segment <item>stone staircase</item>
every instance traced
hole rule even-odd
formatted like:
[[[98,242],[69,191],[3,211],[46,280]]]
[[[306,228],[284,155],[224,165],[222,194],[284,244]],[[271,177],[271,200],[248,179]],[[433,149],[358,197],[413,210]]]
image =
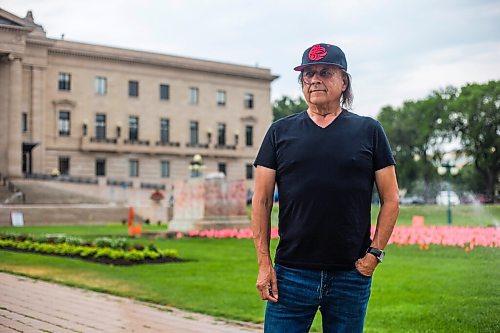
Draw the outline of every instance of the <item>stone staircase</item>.
[[[107,203],[106,201],[95,197],[58,188],[50,187],[39,181],[25,180],[18,180],[13,182],[17,188],[21,190],[24,194],[26,204],[102,204]]]
[[[45,205],[8,205],[0,206],[0,226],[7,226],[11,225],[11,212],[21,212],[23,215],[24,225],[64,225],[87,224],[112,224],[119,223],[127,219],[128,213],[128,207],[120,206],[79,204],[81,205],[70,204],[58,205],[49,204]]]
[[[128,218],[128,208],[126,205],[109,203],[104,199],[82,193],[94,194],[90,188],[80,192],[66,190],[63,188],[55,188],[43,182],[30,180],[19,179],[12,181],[13,186],[20,190],[17,195],[1,182],[0,185],[0,226],[6,226],[11,225],[11,212],[22,212],[25,225],[72,224],[99,224],[120,223]]]

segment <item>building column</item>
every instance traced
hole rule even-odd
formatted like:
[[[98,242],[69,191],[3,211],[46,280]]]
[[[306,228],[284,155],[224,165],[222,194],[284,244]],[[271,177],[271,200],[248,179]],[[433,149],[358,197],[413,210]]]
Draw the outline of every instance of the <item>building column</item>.
[[[8,164],[7,168],[9,177],[22,177],[22,120],[21,122],[22,115],[22,59],[18,56],[10,54],[8,58],[10,62],[10,71],[9,108],[8,150],[7,157]]]
[[[46,118],[45,87],[45,76],[46,72],[45,68],[39,67],[32,67],[32,84],[31,89],[32,93],[31,108],[31,122],[30,127],[32,135],[31,136],[33,142],[39,144],[32,150],[32,173],[44,173],[44,164],[45,146],[44,137]]]

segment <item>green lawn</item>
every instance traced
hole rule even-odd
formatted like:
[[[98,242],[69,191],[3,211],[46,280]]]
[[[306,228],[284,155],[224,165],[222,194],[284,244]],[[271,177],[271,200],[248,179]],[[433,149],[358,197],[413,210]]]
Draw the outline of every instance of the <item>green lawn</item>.
[[[460,205],[452,207],[452,213],[453,225],[462,226],[500,226],[500,205],[483,205],[479,206],[473,205]],[[418,205],[416,206],[401,206],[397,225],[411,225],[412,216],[417,215],[424,216],[426,226],[427,225],[443,225],[447,224],[447,206],[429,205]],[[374,205],[372,208],[372,223],[376,223],[376,215],[379,211],[379,207]]]
[[[500,226],[500,205],[483,205],[479,206],[473,205],[460,205],[452,207],[452,213],[453,225],[462,226]],[[397,225],[411,225],[412,217],[416,215],[424,216],[425,225],[443,225],[447,224],[447,206],[429,205],[417,205],[415,206],[401,206]],[[279,207],[275,205],[272,211],[272,225],[277,227],[278,221],[278,217]],[[376,220],[379,209],[379,205],[372,205],[372,224],[376,223]],[[249,214],[250,216],[250,207]]]
[[[180,308],[222,317],[262,323],[265,303],[260,301],[254,285],[257,269],[252,240],[223,239],[172,239],[154,241],[160,248],[177,248],[181,257],[189,260],[183,263],[124,267],[107,266],[79,260],[32,254],[17,253],[0,250],[0,270],[22,274],[82,287],[174,306]],[[376,271],[366,323],[366,332],[499,332],[500,289],[500,248],[476,248],[469,253],[458,247],[431,246],[430,251],[420,251],[417,246],[403,247],[392,245],[387,248],[387,258]],[[96,235],[126,235],[126,227],[119,225],[109,226],[87,226],[0,228],[0,232],[13,230],[34,233],[62,233],[87,236]],[[410,216],[423,207],[403,207],[401,217]],[[318,317],[313,326],[314,330],[321,330]],[[492,219],[498,218],[498,209],[492,209]],[[431,214],[426,222],[441,220]],[[278,241],[272,240],[273,251]],[[427,205],[423,211],[432,213]],[[156,225],[147,227],[156,231]],[[471,225],[483,225],[480,223],[467,223]],[[410,224],[403,220],[399,224]]]

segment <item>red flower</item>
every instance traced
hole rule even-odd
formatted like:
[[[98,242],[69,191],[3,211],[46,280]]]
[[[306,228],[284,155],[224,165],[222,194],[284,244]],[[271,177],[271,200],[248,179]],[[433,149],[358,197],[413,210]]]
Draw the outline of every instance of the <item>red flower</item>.
[[[308,56],[310,60],[315,61],[323,59],[327,54],[327,52],[325,48],[319,45],[314,45],[310,50]]]
[[[151,194],[150,199],[157,202],[163,199],[164,199],[164,195],[159,191],[157,190],[155,191]]]

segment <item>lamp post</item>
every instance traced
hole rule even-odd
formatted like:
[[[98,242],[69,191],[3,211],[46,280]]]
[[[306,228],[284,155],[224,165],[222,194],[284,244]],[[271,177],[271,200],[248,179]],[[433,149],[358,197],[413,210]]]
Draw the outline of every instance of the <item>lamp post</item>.
[[[191,170],[191,177],[193,178],[197,178],[201,177],[202,172],[201,172],[204,168],[205,170],[205,165],[203,164],[203,160],[201,155],[200,154],[196,154],[195,156],[194,154],[192,161],[191,161],[189,166],[189,170]]]
[[[453,175],[457,175],[458,173],[458,169],[454,164],[449,161],[442,163],[440,167],[438,167],[438,173],[442,176],[446,174],[447,176],[447,196],[448,200],[447,217],[447,221],[448,225],[452,225],[452,219],[451,198],[451,176]]]

